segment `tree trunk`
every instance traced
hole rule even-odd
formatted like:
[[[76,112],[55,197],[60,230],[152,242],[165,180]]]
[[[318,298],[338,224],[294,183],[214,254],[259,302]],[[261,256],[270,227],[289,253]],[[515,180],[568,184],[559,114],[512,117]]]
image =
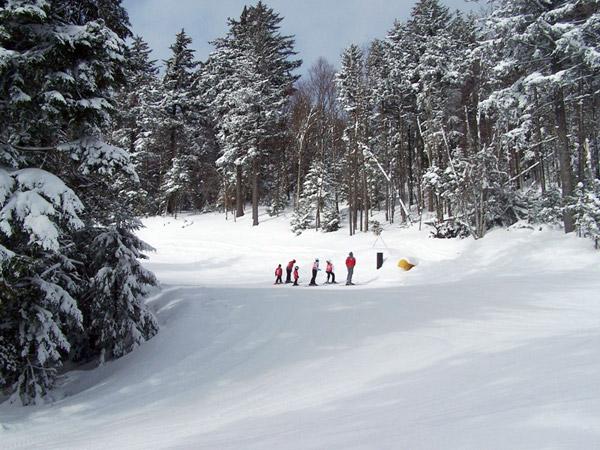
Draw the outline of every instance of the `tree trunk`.
[[[364,158],[362,158],[363,165],[362,186],[363,203],[364,215],[364,223],[363,227],[364,227],[363,231],[368,233],[369,227],[368,223],[369,219],[369,213],[370,207],[368,193],[367,185],[366,166],[364,162]]]
[[[258,200],[259,196],[258,191],[259,166],[258,162],[258,158],[254,157],[252,165],[252,210],[253,226],[259,226],[258,211]]]
[[[600,156],[598,137],[597,139],[598,133],[593,133],[593,142],[591,158],[592,171],[595,178],[600,179],[600,161],[599,154]],[[591,117],[592,123],[598,123],[597,119],[596,96],[592,97],[591,109]]]
[[[358,165],[356,153],[354,154],[353,173],[353,217],[353,227],[355,233],[359,225],[358,218],[359,199],[358,180]]]
[[[352,169],[349,164],[347,170],[348,174],[347,177],[347,186],[348,192],[347,190],[348,202],[348,212],[349,234],[351,237],[354,233],[354,229],[353,226],[354,222],[353,215],[353,200],[352,177]]]
[[[295,210],[298,210],[300,205],[300,200],[301,182],[301,178],[302,156],[302,148],[299,149],[298,162],[297,182],[296,193],[295,205]]]
[[[244,206],[243,193],[242,182],[243,178],[241,165],[237,165],[236,168],[236,217],[240,217],[244,216]]]
[[[542,133],[541,128],[540,116],[537,112],[534,116],[534,124],[536,136],[538,142],[535,146],[535,152],[536,158],[538,162],[538,166],[536,169],[537,176],[537,180],[540,184],[542,194],[544,194],[546,189],[545,171],[544,170],[546,164],[544,160],[544,149]],[[534,94],[535,110],[540,111],[539,101],[537,89],[534,86]]]
[[[579,93],[580,99],[578,123],[578,164],[577,181],[580,182],[585,183],[585,173],[588,166],[588,161],[585,131],[585,120],[584,116],[585,112],[585,104],[583,84],[583,73],[580,72]]]
[[[572,171],[570,161],[568,135],[565,106],[564,103],[564,96],[562,87],[557,87],[555,91],[554,104],[557,128],[558,148],[560,175],[562,189],[563,207],[573,193],[573,188]],[[575,228],[573,215],[568,211],[564,211],[563,218],[565,233],[573,232]]]

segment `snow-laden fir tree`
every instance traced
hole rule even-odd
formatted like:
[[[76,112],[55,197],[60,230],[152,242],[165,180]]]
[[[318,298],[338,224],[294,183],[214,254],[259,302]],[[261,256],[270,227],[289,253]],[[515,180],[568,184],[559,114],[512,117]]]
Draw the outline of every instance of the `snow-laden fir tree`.
[[[295,210],[292,222],[292,230],[296,232],[313,226],[316,230],[322,229],[324,231],[334,231],[338,229],[340,220],[336,207],[332,177],[331,173],[322,161],[315,159],[312,164],[303,184],[299,207]]]
[[[594,241],[596,249],[599,249],[600,237],[600,180],[594,179],[586,185],[583,183],[578,183],[571,203],[570,208],[575,220],[576,230],[580,237],[588,237]]]
[[[1,387],[26,403],[40,401],[52,386],[63,361],[85,348],[86,325],[91,319],[84,314],[83,294],[89,290],[93,280],[104,277],[99,267],[111,259],[104,254],[93,255],[99,262],[95,269],[88,257],[89,244],[111,225],[111,209],[127,202],[129,189],[122,193],[114,181],[119,178],[133,184],[136,180],[127,153],[102,141],[101,137],[108,129],[109,117],[113,110],[112,94],[122,79],[123,49],[128,28],[127,15],[117,0],[81,4],[77,2],[43,0],[31,1],[0,2],[0,95],[5,101],[0,102],[0,226],[0,353],[7,364],[0,366]],[[132,270],[127,276],[130,285],[147,283]],[[135,302],[147,311],[141,291]],[[108,28],[110,22],[121,36]],[[143,333],[147,339],[155,330]],[[127,220],[132,216],[121,216],[119,220]],[[107,11],[106,22],[102,16]]]
[[[71,349],[70,335],[82,330],[82,316],[75,299],[80,289],[74,252],[68,248],[74,246],[73,237],[75,231],[84,227],[79,215],[84,207],[75,194],[56,176],[44,170],[33,168],[2,168],[0,172],[0,252],[2,256],[0,275],[0,332],[2,352],[10,358],[8,364],[0,368],[3,389],[16,391],[24,403],[41,401],[42,397],[53,384],[57,369]]]
[[[363,150],[368,150],[368,128],[369,108],[364,69],[364,54],[356,45],[351,45],[343,52],[341,68],[335,77],[338,90],[338,101],[346,116],[346,125],[344,131],[343,139],[346,146],[346,152],[343,158],[343,162],[345,166],[345,194],[348,202],[349,220],[349,235],[355,234],[357,228],[368,231],[368,215],[369,205],[367,189],[367,175]]]
[[[194,51],[190,47],[192,41],[183,30],[176,37],[175,42],[170,48],[174,54],[166,61],[165,75],[162,80],[162,97],[159,101],[161,123],[158,133],[164,137],[162,142],[165,165],[165,171],[161,181],[162,208],[166,213],[175,214],[182,209],[190,209],[193,205],[193,198],[195,193],[194,174],[200,172],[200,159],[204,144],[198,140],[196,130],[201,127],[200,120],[201,108],[197,94],[194,88],[194,76],[195,70],[199,63],[194,59]]]
[[[379,169],[372,181],[374,185],[372,189],[373,203],[379,206],[382,198],[385,203],[385,212],[386,218],[391,224],[394,220],[397,195],[401,195],[400,201],[406,201],[405,188],[406,175],[402,172],[405,158],[404,146],[400,145],[402,122],[404,117],[396,92],[395,82],[392,75],[393,59],[391,55],[391,43],[383,40],[376,40],[371,43],[366,61],[366,78],[368,101],[371,106],[369,117],[369,150],[366,155]],[[402,207],[403,220],[407,219],[406,213]]]
[[[141,214],[158,213],[158,202],[161,171],[161,154],[157,140],[157,124],[160,119],[157,104],[158,93],[160,89],[157,62],[150,59],[151,50],[141,37],[136,36],[126,48],[124,66],[125,83],[117,93],[115,100],[117,104],[117,113],[112,125],[112,143],[128,151],[140,180],[140,190],[136,204],[136,210]]]
[[[212,81],[212,104],[218,129],[218,140],[220,148],[220,157],[217,162],[226,179],[234,173],[236,180],[236,190],[237,216],[244,215],[243,206],[246,190],[242,183],[247,180],[251,186],[253,225],[258,225],[258,208],[261,184],[259,180],[262,174],[266,179],[272,175],[262,172],[264,159],[269,151],[278,151],[278,141],[282,136],[284,115],[293,84],[299,78],[291,73],[302,61],[288,59],[295,54],[293,50],[294,41],[292,37],[280,35],[279,31],[282,18],[260,1],[254,6],[244,7],[239,20],[229,19],[229,32],[225,37],[212,41],[216,49],[211,55],[207,65]]]
[[[412,81],[414,88],[415,127],[423,147],[422,162],[422,171],[426,170],[434,166],[442,171],[446,169],[450,156],[445,128],[448,124],[450,93],[450,89],[454,87],[454,77],[458,75],[450,69],[450,64],[455,56],[450,52],[451,44],[447,29],[451,18],[447,8],[437,0],[422,0],[416,4],[407,25],[411,38],[410,56],[412,65]],[[440,197],[430,190],[428,196],[428,209],[435,212],[440,220],[443,216],[444,206]]]
[[[159,327],[152,313],[148,310],[143,301],[158,283],[153,274],[140,265],[139,260],[145,258],[144,253],[153,249],[133,234],[141,227],[141,222],[127,214],[124,220],[115,217],[114,222],[95,235],[88,248],[88,269],[91,275],[87,288],[82,295],[83,303],[82,308],[86,316],[85,331],[88,352],[99,354],[101,362],[122,356],[155,335]]]

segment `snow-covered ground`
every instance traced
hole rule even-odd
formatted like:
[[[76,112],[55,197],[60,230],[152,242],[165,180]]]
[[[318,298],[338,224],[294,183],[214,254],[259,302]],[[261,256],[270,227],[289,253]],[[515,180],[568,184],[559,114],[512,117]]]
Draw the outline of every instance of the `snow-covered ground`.
[[[489,449],[600,449],[600,255],[589,241],[549,229],[515,227],[491,232],[483,240],[434,240],[427,230],[387,226],[380,240],[370,233],[349,237],[345,229],[331,235],[309,231],[295,237],[289,230],[289,217],[271,218],[262,215],[260,227],[252,227],[250,217],[226,221],[222,214],[149,219],[140,235],[157,250],[145,264],[160,278],[164,289],[149,300],[162,326],[160,334],[130,355],[93,370],[67,372],[52,404],[27,408],[0,404],[0,448],[55,449]],[[356,286],[330,285],[307,287],[313,259],[333,259],[339,282],[345,279],[344,259],[350,250],[357,256]],[[303,286],[273,285],[275,267],[297,258]],[[407,273],[395,266],[402,257],[419,264]],[[384,252],[385,266],[376,271],[376,252]],[[320,284],[326,279],[323,270],[316,281]]]

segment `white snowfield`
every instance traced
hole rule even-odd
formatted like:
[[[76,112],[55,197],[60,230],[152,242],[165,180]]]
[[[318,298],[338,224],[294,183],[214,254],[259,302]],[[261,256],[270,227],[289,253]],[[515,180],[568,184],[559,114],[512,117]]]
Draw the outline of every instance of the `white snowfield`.
[[[250,217],[226,221],[222,214],[147,219],[140,235],[158,250],[144,264],[156,273],[164,288],[148,301],[162,324],[160,334],[127,356],[95,369],[66,372],[52,404],[33,407],[0,404],[0,449],[441,449],[445,450],[534,449],[600,449],[600,254],[590,241],[549,229],[514,227],[490,232],[483,240],[438,240],[429,238],[429,230],[388,225],[378,241],[371,232],[349,237],[346,229],[328,234],[309,230],[297,237],[289,231],[289,217],[261,217],[261,225],[252,228]],[[318,287],[307,287],[314,258],[334,261],[338,285],[324,285],[324,270],[317,276]],[[275,268],[297,258],[302,286],[273,285]],[[355,286],[345,286],[345,258],[350,250],[356,255]],[[396,267],[402,257],[419,264],[407,273]],[[385,264],[376,271],[376,252],[384,252]]]

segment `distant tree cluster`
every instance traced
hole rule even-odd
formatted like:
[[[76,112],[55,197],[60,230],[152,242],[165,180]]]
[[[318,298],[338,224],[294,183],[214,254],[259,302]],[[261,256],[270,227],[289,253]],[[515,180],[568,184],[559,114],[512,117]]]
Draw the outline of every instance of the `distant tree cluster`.
[[[599,95],[600,91],[600,4],[595,0],[559,0],[555,1],[493,0],[488,13],[477,16],[451,12],[437,0],[418,0],[408,21],[394,23],[386,37],[361,48],[353,44],[343,51],[340,69],[319,58],[301,80],[294,72],[302,62],[295,59],[294,38],[280,34],[281,17],[261,1],[243,8],[239,19],[229,19],[227,35],[212,40],[214,50],[205,62],[195,60],[191,40],[182,29],[171,46],[172,54],[161,71],[142,38],[130,36],[128,17],[119,0],[0,0],[0,326],[0,387],[28,401],[40,399],[53,384],[62,362],[119,357],[156,333],[158,326],[143,301],[157,280],[138,263],[149,247],[134,236],[141,216],[218,209],[239,218],[251,204],[253,225],[258,225],[260,205],[274,216],[292,206],[291,228],[296,234],[308,229],[334,231],[347,222],[350,235],[373,228],[372,212],[382,209],[389,223],[412,221],[426,214],[438,237],[471,236],[481,239],[490,228],[520,221],[561,223],[565,230],[599,241],[600,235]]]
[[[594,0],[549,2],[493,1],[489,13],[478,16],[452,13],[437,0],[421,0],[416,4],[408,21],[394,23],[386,39],[376,40],[363,49],[353,44],[343,52],[339,71],[323,59],[316,61],[302,80],[292,74],[301,62],[293,59],[293,37],[279,35],[280,17],[263,3],[244,8],[239,20],[230,20],[227,36],[212,41],[215,49],[206,62],[194,62],[184,31],[178,36],[162,79],[148,57],[149,51],[139,37],[133,41],[131,61],[139,61],[122,96],[125,116],[114,132],[119,145],[131,151],[145,190],[140,212],[155,214],[219,207],[237,217],[245,214],[245,204],[252,204],[253,224],[258,225],[258,205],[264,205],[272,215],[293,204],[292,230],[299,233],[306,229],[337,230],[344,215],[351,234],[368,230],[373,209],[384,209],[388,222],[412,220],[428,212],[438,230],[447,229],[450,235],[484,236],[488,229],[520,220],[562,222],[565,230],[598,239],[596,215],[598,164],[599,5]]]

